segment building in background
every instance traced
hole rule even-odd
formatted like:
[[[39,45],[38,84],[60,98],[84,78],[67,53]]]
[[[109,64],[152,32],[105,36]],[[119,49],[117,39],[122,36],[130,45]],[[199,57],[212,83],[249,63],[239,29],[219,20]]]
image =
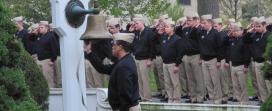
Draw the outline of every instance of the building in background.
[[[182,8],[184,8],[184,15],[186,15],[188,13],[193,12],[191,11],[197,12],[198,8],[197,10],[197,3],[198,5],[197,0],[170,0],[168,1],[172,4],[180,3],[178,4],[182,5]]]

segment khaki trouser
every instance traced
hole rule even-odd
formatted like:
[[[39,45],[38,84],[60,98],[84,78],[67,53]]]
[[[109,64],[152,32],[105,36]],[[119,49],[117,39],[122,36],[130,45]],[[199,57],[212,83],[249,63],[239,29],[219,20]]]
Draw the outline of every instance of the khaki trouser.
[[[168,103],[177,103],[181,102],[181,97],[180,99],[181,95],[181,88],[179,78],[179,72],[174,73],[174,71],[175,63],[171,64],[163,64],[163,71],[165,75],[164,77],[165,81],[165,89],[167,93],[168,97]]]
[[[213,60],[205,61],[203,59],[202,65],[202,69],[204,76],[204,78],[205,82],[204,82],[210,98],[212,100],[214,100],[214,103],[217,104],[221,103],[222,95],[222,93],[220,81],[220,77],[218,73],[218,68],[217,70],[216,65],[217,59],[211,59]]]
[[[186,74],[185,67],[184,63],[182,62],[179,66],[180,77],[179,78],[181,86],[181,95],[186,96],[184,95],[188,95],[188,88],[187,84],[188,86],[187,82],[187,78]]]
[[[261,67],[265,64],[263,63],[254,62],[254,72],[256,76],[257,81],[258,89],[260,96],[261,97],[259,97],[262,102],[263,102],[267,99],[270,94],[270,92],[271,84],[269,80],[265,80],[263,76],[264,75],[262,70],[261,72]]]
[[[251,75],[253,85],[253,89],[255,96],[261,97],[260,96],[258,88],[257,80],[256,75],[254,71],[255,71],[254,68],[254,62],[252,59],[249,65],[249,72]]]
[[[107,74],[102,74],[100,73],[101,78],[102,76],[102,81],[103,87],[106,87],[108,85],[107,82],[104,81],[109,81],[110,76]],[[103,64],[108,65],[109,64],[113,64],[113,63],[109,58],[105,58],[103,61]]]
[[[62,82],[61,67],[61,60],[59,56],[58,56],[55,62],[54,63],[54,75],[55,87],[57,88],[61,88],[62,86]]]
[[[140,96],[142,100],[146,101],[146,100],[148,101],[152,99],[152,96],[150,82],[149,75],[150,67],[147,67],[146,62],[148,60],[135,60],[137,68],[138,75],[139,89]]]
[[[248,100],[249,95],[248,97],[247,86],[247,81],[246,77],[247,77],[243,70],[244,70],[244,66],[242,65],[238,66],[232,66],[231,71],[233,86],[234,94],[234,98],[238,99],[242,104],[247,104]]]
[[[46,60],[38,61],[37,61],[39,66],[41,67],[42,71],[44,76],[47,81],[49,88],[54,88],[55,86],[53,72],[53,65],[49,65],[49,61],[51,61],[51,59],[44,59]]]
[[[93,66],[89,61],[85,59],[85,65],[86,81],[86,87],[89,88],[101,88],[103,87],[103,83],[102,74],[101,74],[98,72],[96,70]]]
[[[135,106],[129,108],[129,111],[141,111],[141,108],[139,104]],[[120,111],[118,110],[112,110],[115,111]]]
[[[222,92],[223,96],[222,99],[226,101],[228,100],[229,94],[231,92],[233,91],[230,91],[230,87],[232,86],[232,81],[230,81],[231,79],[230,68],[225,68],[224,64],[226,63],[224,58],[222,61],[221,59],[221,66],[219,70],[220,78]],[[230,84],[231,82],[231,86]]]
[[[154,73],[156,82],[158,89],[159,92],[163,95],[165,95],[166,91],[165,93],[164,84],[164,79],[163,68],[163,64],[161,56],[156,56],[156,58],[154,62]]]
[[[202,67],[201,66],[198,62],[199,62],[200,57],[201,56],[197,55],[188,56],[187,55],[183,57],[183,61],[185,68],[187,79],[189,95],[191,96],[191,100],[193,101],[202,102],[205,94],[204,79],[202,71]]]

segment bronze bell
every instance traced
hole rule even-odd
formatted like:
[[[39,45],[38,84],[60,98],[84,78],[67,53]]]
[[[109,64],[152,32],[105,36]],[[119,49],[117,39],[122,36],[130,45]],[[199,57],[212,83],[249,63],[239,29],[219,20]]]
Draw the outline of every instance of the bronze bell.
[[[80,40],[86,40],[103,39],[112,39],[112,38],[111,34],[107,31],[106,26],[106,16],[100,15],[89,15],[87,21],[86,31],[84,33],[81,37]]]

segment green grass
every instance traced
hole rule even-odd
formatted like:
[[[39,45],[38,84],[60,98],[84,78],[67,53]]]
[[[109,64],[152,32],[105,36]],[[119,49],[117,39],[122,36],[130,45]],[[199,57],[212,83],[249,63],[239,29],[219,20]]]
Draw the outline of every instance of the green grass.
[[[252,77],[250,73],[248,73],[247,76],[247,82],[248,90],[248,94],[249,96],[253,96],[254,94],[254,90],[253,86]]]

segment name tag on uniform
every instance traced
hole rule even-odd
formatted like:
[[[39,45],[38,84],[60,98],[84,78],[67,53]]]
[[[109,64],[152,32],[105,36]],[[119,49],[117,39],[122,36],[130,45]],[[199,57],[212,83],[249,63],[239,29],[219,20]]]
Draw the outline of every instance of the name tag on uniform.
[[[256,41],[257,43],[259,40],[259,38],[257,38]]]
[[[188,32],[186,32],[185,35],[188,35]]]
[[[204,39],[204,35],[202,35],[201,38]]]
[[[163,43],[166,43],[166,40],[163,40]]]
[[[232,43],[232,46],[234,46],[234,43]]]

